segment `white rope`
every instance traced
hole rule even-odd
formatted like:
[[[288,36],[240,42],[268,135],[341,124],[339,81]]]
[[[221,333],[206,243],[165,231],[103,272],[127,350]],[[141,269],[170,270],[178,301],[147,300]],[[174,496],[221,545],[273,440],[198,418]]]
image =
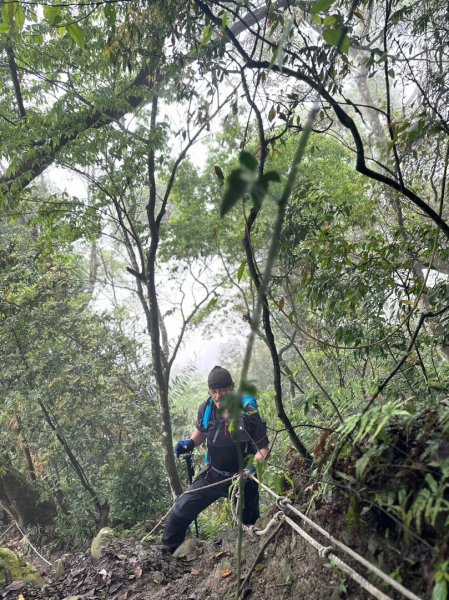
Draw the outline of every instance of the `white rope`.
[[[322,535],[349,555],[395,589],[411,600],[421,600],[421,598],[387,575],[377,567],[343,543],[338,540],[304,514],[294,507],[289,499],[278,495],[266,485],[262,483],[252,474],[247,475],[258,483],[264,489],[274,497],[277,501],[278,506],[285,512],[285,510],[290,510],[315,529]]]
[[[15,526],[15,522],[12,522],[7,528],[4,532],[3,531],[0,538],[0,542],[3,541],[4,538],[10,529]]]
[[[233,525],[237,525],[239,521],[239,510],[240,492],[239,485],[235,485],[232,489],[230,498],[231,502],[230,506],[231,512],[231,516]]]
[[[173,507],[174,506],[172,506],[159,521],[153,528],[149,533],[145,534],[145,535],[140,541],[141,543],[147,540],[157,529],[162,523],[171,511]]]
[[[326,547],[320,544],[288,517],[284,514],[282,518],[300,535],[317,550],[321,558],[328,558],[338,567],[353,578],[358,584],[379,600],[391,600],[391,598],[383,593],[340,559],[332,553],[333,547]]]
[[[252,533],[258,536],[262,536],[267,534],[269,530],[274,526],[272,525],[278,524],[280,520],[284,514],[282,511],[278,511],[272,518],[268,523],[264,529],[257,529],[254,525],[246,527]]]
[[[25,540],[31,548],[47,565],[52,566],[53,563],[50,562],[42,556],[29,540],[27,536],[20,527],[16,521],[14,521],[14,523],[19,531],[22,535]]]

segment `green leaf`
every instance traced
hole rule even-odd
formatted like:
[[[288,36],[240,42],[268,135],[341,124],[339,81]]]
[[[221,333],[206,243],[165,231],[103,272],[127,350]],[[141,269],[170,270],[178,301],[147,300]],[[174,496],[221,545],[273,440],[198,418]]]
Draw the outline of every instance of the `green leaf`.
[[[350,41],[348,36],[346,35],[345,35],[339,48],[342,54],[348,54],[350,47]]]
[[[349,51],[350,43],[348,36],[344,32],[343,27],[335,28],[330,27],[324,30],[323,35],[325,41],[329,44],[338,47],[341,52],[345,54]]]
[[[232,208],[247,190],[248,186],[248,182],[243,178],[243,169],[235,169],[230,174],[226,180],[224,193],[220,210],[220,216],[222,217],[229,212]]]
[[[311,13],[312,15],[316,15],[319,13],[328,11],[329,9],[335,1],[336,0],[316,0],[312,6],[311,9]]]
[[[203,31],[203,36],[201,42],[201,46],[204,46],[208,44],[211,39],[213,31],[211,25],[206,25],[206,26]]]
[[[25,20],[25,12],[23,8],[20,4],[17,4],[17,7],[15,13],[15,21],[19,31],[22,31],[24,26]]]
[[[222,30],[225,30],[229,23],[229,13],[225,12],[222,17],[222,22],[221,24]]]
[[[105,17],[109,26],[112,30],[115,30],[116,18],[117,16],[115,7],[112,3],[108,3],[106,4],[105,4],[103,9]]]
[[[264,173],[263,178],[268,182],[280,182],[281,178],[280,174],[276,171],[266,171],[268,172]]]
[[[0,34],[5,33],[9,33],[10,29],[10,27],[9,22],[4,22],[0,23]]]
[[[245,259],[240,265],[237,274],[237,280],[239,284],[242,278],[246,267],[247,262]]]
[[[9,5],[7,4],[3,4],[1,11],[1,13],[3,24],[8,24],[8,28],[9,26],[10,20]]]
[[[324,25],[326,26],[335,25],[333,24],[337,23],[337,17],[333,15],[329,16],[326,16],[324,19]]]
[[[216,165],[214,167],[214,172],[218,179],[222,181],[225,179],[224,174],[220,166]]]
[[[57,6],[51,6],[45,5],[43,10],[44,14],[44,16],[52,26],[56,25],[60,20],[60,17],[61,7]]]
[[[258,162],[256,158],[250,153],[245,151],[242,151],[239,156],[239,160],[240,164],[249,170],[249,171],[254,172],[256,171],[258,166]]]
[[[268,181],[265,180],[263,176],[252,186],[251,192],[251,196],[253,200],[254,206],[257,210],[260,210],[263,201],[266,194],[268,190]]]
[[[438,583],[433,587],[432,594],[432,600],[447,600],[448,598],[448,589],[447,582],[443,580]]]
[[[209,310],[215,307],[218,301],[218,297],[216,296],[214,296],[208,303],[206,307],[207,310]]]
[[[84,38],[84,33],[80,26],[76,23],[72,23],[66,26],[67,32],[79,47],[84,48],[85,43]]]

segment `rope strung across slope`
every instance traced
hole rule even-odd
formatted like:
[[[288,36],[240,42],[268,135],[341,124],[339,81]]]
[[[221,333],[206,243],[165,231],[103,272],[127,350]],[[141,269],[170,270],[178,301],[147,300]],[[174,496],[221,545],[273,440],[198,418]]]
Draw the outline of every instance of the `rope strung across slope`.
[[[343,543],[338,540],[300,511],[293,506],[291,500],[285,497],[280,496],[260,481],[253,474],[249,473],[246,476],[252,479],[275,498],[278,506],[284,513],[283,519],[292,527],[324,556],[328,555],[333,548],[332,547],[326,548],[317,542],[288,517],[285,513],[291,511],[316,530],[333,544],[341,549],[392,587],[411,600],[422,600],[418,596],[387,575],[377,567],[361,556]],[[334,563],[356,580],[363,587],[372,593],[371,588],[377,589],[332,553],[332,559]],[[377,590],[375,596],[379,598],[389,598],[384,595],[380,596],[376,594],[383,594]],[[360,583],[362,579],[364,584]],[[353,574],[357,575],[357,579]]]
[[[314,547],[318,550],[320,557],[331,559],[333,563],[352,578],[362,587],[379,600],[390,600],[392,599],[377,588],[348,565],[332,552],[333,546],[326,547],[315,540],[285,513],[291,511],[316,530],[333,544],[345,552],[389,585],[411,600],[422,600],[421,598],[403,586],[349,547],[335,538],[303,513],[294,507],[290,499],[277,494],[266,485],[258,480],[253,474],[245,469],[243,477],[252,479],[262,488],[275,498],[277,505],[282,512],[275,515],[263,530],[259,530],[253,526],[243,526],[246,532],[254,535],[263,536],[271,529],[273,525],[281,520],[285,522]],[[238,503],[238,487],[235,487],[231,493],[231,510],[234,520],[237,512],[233,509],[233,505]],[[141,541],[147,540],[151,535],[162,523],[171,511],[174,504],[149,533],[144,536]],[[202,490],[235,480],[240,476],[237,474],[224,480],[211,484],[200,489]],[[198,490],[188,490],[183,493],[191,493]],[[247,581],[249,575],[244,579]]]
[[[379,600],[391,600],[391,597],[386,595],[349,566],[332,552],[333,548],[331,546],[326,547],[319,543],[288,517],[284,514],[282,518],[288,524],[318,551],[320,557],[330,559],[334,564],[358,583],[362,587],[368,591],[372,595]]]
[[[53,563],[50,562],[40,554],[38,550],[33,546],[25,532],[24,532],[16,521],[13,522],[23,537],[23,539],[27,542],[30,547],[40,558],[40,559],[44,561],[47,565],[52,566]]]

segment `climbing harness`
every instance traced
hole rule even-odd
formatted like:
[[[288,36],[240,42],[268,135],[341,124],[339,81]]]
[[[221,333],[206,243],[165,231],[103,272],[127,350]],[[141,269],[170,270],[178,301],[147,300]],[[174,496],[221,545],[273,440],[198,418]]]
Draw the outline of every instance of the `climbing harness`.
[[[218,469],[212,465],[209,464],[210,469],[212,470],[218,474],[225,477],[231,477],[239,474],[234,472],[223,471]]]

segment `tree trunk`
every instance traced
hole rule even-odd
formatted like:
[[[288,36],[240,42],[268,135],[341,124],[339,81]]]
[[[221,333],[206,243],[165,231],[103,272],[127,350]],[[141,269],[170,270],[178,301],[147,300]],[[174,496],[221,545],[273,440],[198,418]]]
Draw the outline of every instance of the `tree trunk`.
[[[156,218],[156,179],[155,150],[151,147],[148,152],[148,173],[149,197],[146,209],[151,238],[150,246],[147,253],[147,293],[149,305],[148,317],[148,329],[151,341],[151,347],[154,373],[158,392],[162,429],[161,443],[163,448],[165,465],[172,494],[174,499],[182,493],[182,486],[177,470],[173,450],[173,442],[169,403],[169,386],[170,368],[168,364],[168,360],[161,342],[161,330],[165,331],[161,325],[161,315],[159,307],[156,285],[156,261],[159,242],[159,228],[165,210],[163,204]],[[156,130],[156,119],[158,104],[158,99],[156,95],[152,100],[151,131]]]
[[[50,500],[43,500],[41,499],[39,490],[35,483],[30,481],[28,477],[16,469],[5,456],[0,456],[0,506],[23,528],[33,525],[37,525],[44,528],[47,528],[52,525],[57,512],[55,504]]]

